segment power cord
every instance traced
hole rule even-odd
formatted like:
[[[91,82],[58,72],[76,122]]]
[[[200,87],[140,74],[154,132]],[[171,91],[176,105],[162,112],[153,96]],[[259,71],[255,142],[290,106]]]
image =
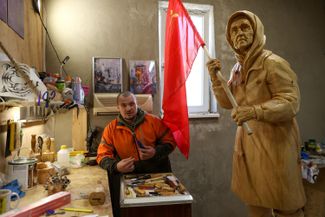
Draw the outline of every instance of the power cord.
[[[54,51],[59,62],[61,67],[61,71],[62,69],[67,76],[67,73],[63,67],[63,66],[67,60],[66,61],[67,57],[62,61],[60,59],[57,51],[56,48],[55,48],[51,38],[49,34],[48,30],[43,21],[42,17],[40,13],[40,9],[39,11],[37,0],[32,0],[33,10],[34,8],[35,13],[37,13],[39,17],[43,27],[45,31],[51,45]],[[66,60],[65,62],[63,61]]]

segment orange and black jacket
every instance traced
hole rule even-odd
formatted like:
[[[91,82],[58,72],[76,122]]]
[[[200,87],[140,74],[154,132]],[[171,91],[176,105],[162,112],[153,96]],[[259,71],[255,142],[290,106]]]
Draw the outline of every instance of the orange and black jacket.
[[[176,144],[171,132],[167,126],[156,116],[146,113],[140,109],[138,109],[137,117],[133,125],[131,125],[124,121],[121,115],[120,115],[106,126],[103,132],[101,142],[98,148],[97,155],[97,161],[100,166],[112,174],[117,173],[116,164],[122,159],[133,156],[135,160],[135,168],[134,173],[147,173],[170,172],[171,168],[168,156],[175,148]],[[152,146],[156,149],[156,153],[153,158],[146,160],[140,160],[138,147],[142,145],[147,146]]]

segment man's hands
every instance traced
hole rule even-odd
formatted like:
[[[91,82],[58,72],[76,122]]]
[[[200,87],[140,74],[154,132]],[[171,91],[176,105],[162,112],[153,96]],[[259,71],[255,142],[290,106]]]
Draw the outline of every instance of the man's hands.
[[[129,157],[129,158],[122,159],[122,160],[118,162],[116,166],[118,171],[121,173],[126,173],[133,172],[135,168],[134,163],[135,159],[133,157]]]
[[[139,147],[139,149],[138,147],[139,151],[140,159],[143,160],[147,160],[153,157],[156,153],[155,147],[154,149],[152,146],[145,146],[142,148]]]
[[[240,106],[232,110],[231,115],[234,120],[237,124],[237,125],[241,126],[243,122],[245,122],[252,119],[256,119],[256,113],[254,107],[250,106]]]
[[[123,159],[122,160],[118,162],[116,166],[118,171],[121,173],[129,173],[134,171],[135,167],[134,163],[135,161],[136,160],[132,157],[127,158]],[[138,147],[139,152],[140,160],[147,160],[153,158],[156,153],[156,149],[150,146],[145,146],[142,148]]]

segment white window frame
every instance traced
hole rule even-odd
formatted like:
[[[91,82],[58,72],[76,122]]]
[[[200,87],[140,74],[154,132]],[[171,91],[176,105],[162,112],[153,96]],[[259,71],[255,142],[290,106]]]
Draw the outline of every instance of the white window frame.
[[[202,15],[204,18],[204,36],[202,37],[206,44],[206,46],[209,51],[211,56],[215,56],[215,43],[214,26],[213,7],[214,6],[210,5],[183,3],[184,6],[187,10],[190,15]],[[202,118],[219,117],[219,114],[217,112],[217,107],[215,98],[212,92],[211,93],[209,74],[206,67],[204,67],[204,75],[203,79],[204,81],[203,106],[189,106],[188,109],[190,118]],[[158,18],[159,42],[159,57],[160,89],[161,103],[163,98],[164,78],[164,49],[166,13],[168,6],[168,2],[164,1],[159,1],[159,14]],[[206,55],[204,55],[204,62],[208,61]],[[199,48],[202,49],[200,52],[204,53],[203,48]]]

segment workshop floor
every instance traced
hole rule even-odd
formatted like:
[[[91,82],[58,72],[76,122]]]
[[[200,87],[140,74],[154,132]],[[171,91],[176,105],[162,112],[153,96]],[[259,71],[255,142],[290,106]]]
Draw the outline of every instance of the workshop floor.
[[[315,184],[311,184],[304,181],[304,186],[307,199],[307,202],[305,208],[305,217],[325,217],[325,168],[321,168],[320,171],[319,175]]]

